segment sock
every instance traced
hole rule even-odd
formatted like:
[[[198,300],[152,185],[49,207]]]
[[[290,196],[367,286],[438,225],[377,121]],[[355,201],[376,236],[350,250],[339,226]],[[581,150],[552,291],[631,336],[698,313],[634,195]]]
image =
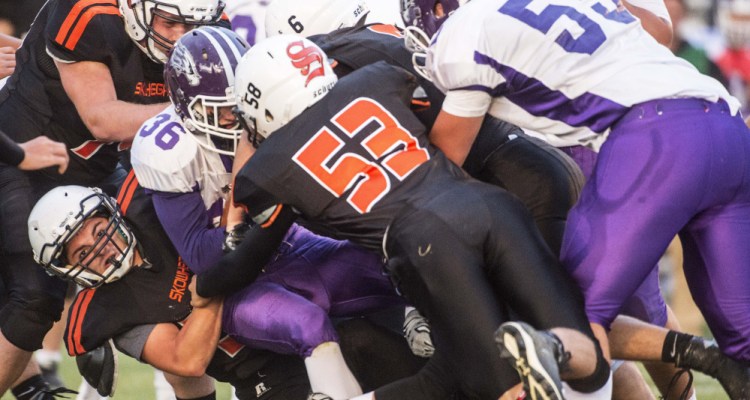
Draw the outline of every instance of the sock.
[[[350,400],[375,400],[374,393],[375,392],[369,392],[367,393],[353,398]]]
[[[186,399],[181,398],[177,397],[176,400],[216,400],[216,392],[213,392],[209,394],[208,395],[196,398]]]
[[[34,375],[11,389],[11,391],[17,400],[29,400],[36,397],[35,396],[50,389],[41,375]]]
[[[326,342],[317,346],[313,351],[311,355],[304,360],[312,392],[321,393],[330,396],[333,400],[349,399],[362,394],[362,390],[346,363],[338,343],[334,342]]]
[[[34,352],[34,357],[40,367],[47,369],[51,368],[55,365],[61,363],[62,357],[59,351],[55,351],[42,349]]]
[[[682,353],[689,346],[691,339],[695,336],[669,330],[665,339],[662,350],[662,361],[665,362],[674,364],[678,355]]]

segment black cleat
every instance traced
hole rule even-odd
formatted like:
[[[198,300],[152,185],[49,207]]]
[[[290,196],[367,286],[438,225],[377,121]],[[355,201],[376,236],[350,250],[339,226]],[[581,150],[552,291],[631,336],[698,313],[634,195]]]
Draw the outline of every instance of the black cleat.
[[[703,373],[717,379],[732,400],[750,400],[750,368],[734,360],[723,354],[715,342],[693,336],[685,350],[675,355],[675,365],[679,368],[689,368]]]
[[[517,371],[520,377],[527,396],[531,400],[562,400],[562,382],[559,376],[559,363],[563,354],[561,345],[558,340],[551,335],[541,331],[537,331],[528,324],[520,322],[506,322],[499,327],[495,334],[495,340],[500,351],[501,358],[507,359]]]

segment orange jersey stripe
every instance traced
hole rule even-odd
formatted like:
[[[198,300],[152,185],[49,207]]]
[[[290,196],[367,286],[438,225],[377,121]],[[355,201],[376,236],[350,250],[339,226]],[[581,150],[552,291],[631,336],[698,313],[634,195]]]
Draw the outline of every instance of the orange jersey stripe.
[[[274,212],[265,223],[261,225],[262,228],[266,228],[272,225],[273,224],[280,213],[284,205],[280,204],[279,204],[274,211]]]
[[[75,4],[68,14],[56,36],[55,41],[63,46],[65,38],[69,33],[70,29],[78,18],[82,10],[94,4],[108,5],[112,5],[116,7],[116,0],[81,0]]]
[[[87,25],[94,16],[101,14],[119,15],[119,10],[110,6],[97,6],[89,9],[85,12],[76,25],[71,35],[67,41],[65,47],[70,50],[73,50],[80,39]]]
[[[123,215],[126,215],[130,204],[134,194],[139,184],[137,177],[133,174],[132,184],[128,187],[124,197],[122,201],[119,205]]]
[[[76,300],[71,317],[68,322],[68,351],[71,356],[79,355],[85,353],[86,349],[81,345],[81,334],[84,317],[88,307],[94,295],[95,289],[83,289]]]
[[[129,187],[134,179],[135,179],[135,174],[133,169],[131,169],[123,182],[123,183],[119,189],[117,199],[117,204],[121,204]]]

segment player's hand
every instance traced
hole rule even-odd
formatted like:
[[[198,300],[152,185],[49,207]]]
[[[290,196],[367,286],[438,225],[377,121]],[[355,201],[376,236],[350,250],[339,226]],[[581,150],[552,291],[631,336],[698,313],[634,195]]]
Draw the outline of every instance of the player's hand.
[[[15,56],[16,49],[12,47],[0,47],[0,80],[12,74],[14,70],[16,65]]]
[[[225,253],[231,252],[237,248],[244,238],[246,233],[251,228],[246,222],[242,222],[232,227],[227,226],[227,230],[225,232],[225,238],[223,246],[223,249]]]
[[[406,316],[403,327],[403,332],[406,339],[413,354],[424,358],[432,357],[435,349],[432,342],[430,326],[428,322],[415,308],[409,307],[406,311]]]
[[[199,276],[194,276],[189,285],[189,289],[191,293],[191,306],[194,308],[203,308],[207,307],[216,302],[222,301],[222,299],[217,297],[213,297],[209,298],[201,297],[198,293],[196,287]]]
[[[57,164],[59,173],[63,174],[68,167],[69,159],[68,153],[64,144],[52,140],[44,136],[39,137],[18,145],[24,150],[24,160],[19,164],[19,168],[23,170],[35,170],[52,166]]]

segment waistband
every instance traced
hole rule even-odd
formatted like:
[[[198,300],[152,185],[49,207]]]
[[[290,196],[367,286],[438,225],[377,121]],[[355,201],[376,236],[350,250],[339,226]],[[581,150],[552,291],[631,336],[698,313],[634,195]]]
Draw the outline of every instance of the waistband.
[[[731,115],[731,110],[728,104],[725,100],[721,99],[717,102],[712,102],[706,99],[690,98],[676,98],[672,99],[659,99],[645,102],[633,105],[627,113],[618,122],[622,122],[659,116],[672,111],[694,110],[706,113],[719,113]]]

